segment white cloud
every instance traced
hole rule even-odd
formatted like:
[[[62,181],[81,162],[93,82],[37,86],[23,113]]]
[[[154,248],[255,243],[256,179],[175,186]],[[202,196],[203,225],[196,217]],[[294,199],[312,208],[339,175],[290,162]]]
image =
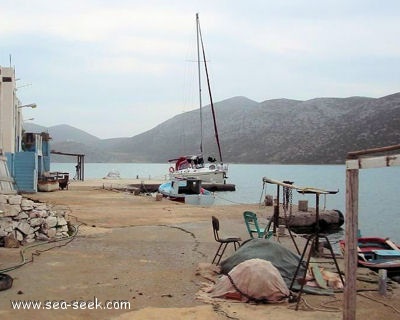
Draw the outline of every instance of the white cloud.
[[[139,1],[128,2],[122,7],[115,7],[114,2],[88,1],[78,1],[74,0],[52,2],[54,1],[35,1],[35,5],[30,5],[28,10],[20,9],[21,1],[13,1],[1,9],[0,33],[31,34],[49,35],[63,38],[70,41],[103,41],[122,34],[134,35],[140,33],[151,35],[186,30],[190,21],[184,14],[185,13],[156,6],[147,6]]]

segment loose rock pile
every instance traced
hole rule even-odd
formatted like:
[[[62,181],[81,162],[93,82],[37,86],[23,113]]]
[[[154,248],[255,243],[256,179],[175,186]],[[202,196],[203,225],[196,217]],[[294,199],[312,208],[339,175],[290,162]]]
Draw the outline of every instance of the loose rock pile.
[[[24,198],[20,195],[4,195],[0,194],[0,246],[3,245],[6,247],[17,247],[21,244],[26,244],[34,242],[36,240],[50,240],[57,239],[69,236],[68,217],[68,213],[62,210],[54,211],[45,203],[40,203]]]

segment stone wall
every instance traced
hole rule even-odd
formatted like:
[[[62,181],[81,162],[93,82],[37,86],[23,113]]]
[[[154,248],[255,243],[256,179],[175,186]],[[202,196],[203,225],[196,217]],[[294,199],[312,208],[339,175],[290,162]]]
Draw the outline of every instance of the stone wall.
[[[0,246],[13,247],[34,242],[36,240],[50,240],[57,239],[69,236],[68,218],[68,213],[62,210],[54,211],[47,204],[32,201],[19,195],[4,195],[0,194]]]

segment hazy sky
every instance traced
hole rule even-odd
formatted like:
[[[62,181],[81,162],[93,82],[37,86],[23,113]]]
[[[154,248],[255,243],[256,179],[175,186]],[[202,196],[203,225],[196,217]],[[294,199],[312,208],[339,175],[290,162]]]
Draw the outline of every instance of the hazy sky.
[[[0,65],[6,67],[13,65],[16,69],[18,95],[24,104],[37,103],[37,109],[24,109],[24,118],[35,118],[34,123],[46,126],[69,124],[101,138],[126,137],[141,133],[180,113],[197,108],[195,13],[199,11],[214,99],[215,103],[234,96],[244,96],[260,102],[268,99],[285,98],[305,100],[317,97],[340,97],[359,96],[380,97],[400,91],[400,0],[272,0],[171,0],[112,0],[0,0]]]

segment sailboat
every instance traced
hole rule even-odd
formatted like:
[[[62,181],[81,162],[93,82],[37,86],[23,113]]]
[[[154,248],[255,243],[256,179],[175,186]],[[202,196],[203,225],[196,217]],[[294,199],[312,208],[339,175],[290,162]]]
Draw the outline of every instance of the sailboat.
[[[190,178],[195,178],[207,183],[224,184],[226,183],[228,169],[228,165],[223,163],[221,150],[217,127],[215,111],[211,91],[206,59],[204,45],[202,37],[199,18],[199,14],[197,12],[196,17],[197,45],[197,60],[198,78],[199,94],[200,116],[200,150],[199,154],[191,155],[186,155],[173,159],[167,161],[170,163],[169,174],[171,179],[177,178],[181,179]],[[212,157],[208,157],[206,162],[203,153],[203,129],[202,118],[201,73],[201,59],[204,64],[204,66],[213,120],[215,136],[219,154],[219,161]]]

